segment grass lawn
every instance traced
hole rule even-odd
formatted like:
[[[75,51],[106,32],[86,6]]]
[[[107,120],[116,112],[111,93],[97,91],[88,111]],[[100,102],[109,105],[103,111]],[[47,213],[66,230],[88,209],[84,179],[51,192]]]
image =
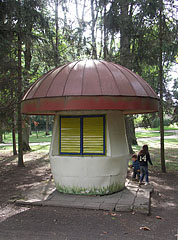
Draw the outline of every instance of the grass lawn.
[[[160,133],[158,132],[142,131],[144,132],[136,132],[136,137],[138,138],[142,138],[155,137],[159,137],[160,135]],[[166,136],[170,136],[175,135],[175,132],[173,131],[169,132],[165,132],[164,135]]]
[[[46,136],[45,132],[43,131],[39,131],[37,136],[36,132],[32,132],[32,134],[30,136],[29,142],[32,143],[47,143],[44,145],[36,145],[30,144],[30,146],[33,152],[34,151],[49,152],[50,144],[52,135],[51,134]],[[4,142],[8,144],[11,144],[12,142],[12,137],[11,133],[7,133]],[[11,151],[12,151],[12,146],[6,145],[8,146],[0,146],[0,150]],[[17,133],[16,136],[16,141],[18,140],[17,137]]]
[[[39,131],[38,133],[34,132],[32,132],[32,134],[30,136],[29,142],[32,143],[48,142],[51,142],[52,133],[50,131],[50,135],[47,135],[47,137],[44,131]],[[7,143],[12,143],[12,135],[11,133],[7,133],[5,136],[4,142]],[[16,142],[17,140],[17,133],[16,135]]]
[[[154,167],[150,166],[153,170],[159,170],[161,169],[160,156],[160,140],[152,140],[151,138],[148,140],[149,137],[154,137],[159,136],[159,132],[152,132],[145,130],[142,131],[144,132],[136,132],[136,134],[138,141],[138,145],[133,146],[133,149],[137,154],[141,148],[144,144],[148,144],[151,157],[152,158],[153,166]],[[166,165],[167,171],[178,171],[178,138],[168,138],[170,139],[165,139],[165,155]],[[46,137],[45,132],[40,131],[42,132],[38,132],[38,138],[35,132],[34,131],[30,137],[30,143],[46,143],[45,145],[35,144],[37,145],[30,144],[32,151],[42,152],[47,153],[49,152],[51,138],[51,134],[47,136]],[[12,146],[0,146],[0,151],[12,151]],[[11,133],[6,135],[5,143],[12,143]],[[165,136],[170,136],[175,134],[174,131],[172,132],[165,132]]]
[[[166,167],[167,171],[178,171],[178,139],[165,139],[164,146],[165,144],[165,155]],[[156,170],[160,170],[161,169],[160,150],[160,141],[158,140],[139,140],[138,138],[138,145],[135,145],[134,144],[133,149],[137,154],[141,148],[144,144],[147,144],[149,146],[149,150],[153,164],[153,166],[150,166],[149,165],[150,169]]]

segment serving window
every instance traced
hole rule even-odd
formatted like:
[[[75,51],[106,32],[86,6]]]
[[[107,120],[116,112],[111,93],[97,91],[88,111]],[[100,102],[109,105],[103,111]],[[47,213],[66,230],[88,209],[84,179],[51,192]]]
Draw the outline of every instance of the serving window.
[[[60,132],[59,149],[60,155],[69,155],[67,154],[76,155],[105,155],[106,142],[105,141],[105,115],[91,115],[87,116],[60,116]]]

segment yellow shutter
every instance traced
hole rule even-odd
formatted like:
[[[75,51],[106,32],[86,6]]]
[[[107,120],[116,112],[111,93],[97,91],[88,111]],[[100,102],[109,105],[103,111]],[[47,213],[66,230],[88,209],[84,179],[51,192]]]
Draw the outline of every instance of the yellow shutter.
[[[84,117],[83,120],[83,154],[93,154],[91,153],[98,154],[104,154],[104,118],[103,116],[101,117]]]
[[[79,153],[80,155],[80,118],[71,118],[73,117],[67,118],[63,117],[61,118],[60,135],[60,152],[63,153],[75,153],[73,154]]]

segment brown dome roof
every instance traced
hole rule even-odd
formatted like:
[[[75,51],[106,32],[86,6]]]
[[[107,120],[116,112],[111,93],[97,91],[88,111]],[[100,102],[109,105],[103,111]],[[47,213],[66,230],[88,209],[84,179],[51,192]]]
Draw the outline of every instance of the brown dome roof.
[[[123,66],[101,60],[85,60],[81,61],[76,61],[54,69],[44,75],[34,83],[23,98],[22,107],[22,112],[26,114],[55,114],[57,111],[66,110],[122,110],[126,113],[153,112],[158,110],[158,97],[146,81],[145,81],[138,75]]]

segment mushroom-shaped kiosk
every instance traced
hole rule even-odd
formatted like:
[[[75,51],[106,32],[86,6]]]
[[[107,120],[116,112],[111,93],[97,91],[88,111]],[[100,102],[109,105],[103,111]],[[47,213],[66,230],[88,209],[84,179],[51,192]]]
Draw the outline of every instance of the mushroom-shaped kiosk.
[[[141,77],[124,67],[114,63],[101,60],[84,60],[82,61],[76,61],[51,70],[40,78],[33,84],[24,97],[22,103],[22,113],[27,114],[51,114],[55,115],[55,121],[53,129],[52,143],[50,149],[50,159],[52,172],[57,190],[61,192],[77,194],[109,194],[124,189],[127,170],[129,155],[125,131],[124,118],[124,114],[143,113],[154,112],[158,111],[158,97],[149,85]]]

